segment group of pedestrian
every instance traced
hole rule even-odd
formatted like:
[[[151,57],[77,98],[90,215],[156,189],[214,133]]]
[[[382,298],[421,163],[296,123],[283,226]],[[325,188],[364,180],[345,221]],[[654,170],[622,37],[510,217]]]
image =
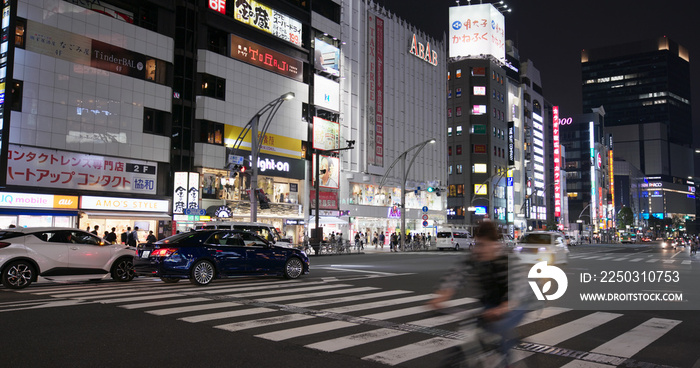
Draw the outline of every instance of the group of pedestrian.
[[[121,233],[120,237],[120,243],[126,245],[136,247],[139,242],[139,238],[138,233],[139,227],[135,226],[133,229],[129,226]],[[102,237],[107,241],[112,244],[116,244],[117,240],[116,227],[112,227],[111,231],[105,231]],[[157,241],[157,238],[151,229],[145,241],[150,244]],[[99,231],[99,225],[94,225],[92,232],[89,225],[86,230],[93,235],[100,236]]]

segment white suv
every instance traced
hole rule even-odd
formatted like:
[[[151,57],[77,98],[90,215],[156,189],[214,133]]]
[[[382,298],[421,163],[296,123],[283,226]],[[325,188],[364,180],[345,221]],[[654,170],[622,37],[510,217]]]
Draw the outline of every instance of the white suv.
[[[119,244],[110,244],[101,238],[79,229],[52,227],[38,227],[36,228],[16,228],[0,230],[0,280],[6,288],[20,289],[28,286],[40,276],[50,279],[92,279],[110,276],[117,281],[126,282],[134,278],[133,265],[134,248]]]

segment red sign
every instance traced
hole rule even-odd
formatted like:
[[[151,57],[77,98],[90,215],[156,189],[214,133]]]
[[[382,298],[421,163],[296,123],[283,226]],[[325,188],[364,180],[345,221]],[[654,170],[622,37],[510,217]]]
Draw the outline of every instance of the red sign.
[[[473,146],[473,153],[478,153],[483,154],[487,153],[487,145],[475,144]]]
[[[310,200],[312,208],[317,208],[321,210],[338,210],[338,192],[322,191],[319,192],[319,200],[320,206],[316,207],[315,196],[317,192],[314,190],[310,190]]]
[[[226,0],[209,0],[208,2],[209,8],[218,12],[222,14],[226,14]]]
[[[231,46],[231,52],[230,56],[233,58],[293,79],[298,81],[303,82],[303,62],[239,37],[230,34]]]
[[[559,132],[559,111],[558,106],[553,106],[553,139],[554,181],[555,217],[560,217],[561,215],[562,200],[561,195],[561,180],[560,176],[561,170],[560,139]]]

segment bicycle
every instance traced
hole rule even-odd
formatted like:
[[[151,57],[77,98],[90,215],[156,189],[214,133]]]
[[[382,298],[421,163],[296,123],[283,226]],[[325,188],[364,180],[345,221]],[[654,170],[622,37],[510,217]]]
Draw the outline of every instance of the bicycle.
[[[485,309],[479,308],[474,310],[466,311],[454,308],[447,308],[440,311],[441,313],[458,314],[464,314],[465,318],[459,323],[459,333],[464,336],[465,341],[461,344],[448,349],[439,366],[441,368],[503,368],[508,366],[508,357],[499,351],[502,341],[502,337],[486,330],[483,326],[485,322],[479,317]]]

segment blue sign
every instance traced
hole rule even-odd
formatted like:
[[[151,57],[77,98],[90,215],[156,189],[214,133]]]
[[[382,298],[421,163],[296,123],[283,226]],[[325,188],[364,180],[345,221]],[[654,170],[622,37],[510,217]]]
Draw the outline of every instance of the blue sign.
[[[423,212],[428,212],[428,210],[429,210],[427,206],[423,206],[422,209]]]
[[[428,221],[423,221],[423,226],[426,227],[428,226]]]
[[[206,215],[206,211],[205,209],[197,208],[187,208],[189,209],[185,209],[185,215],[201,216],[205,216]]]
[[[476,206],[475,215],[487,215],[487,207],[485,206]]]

